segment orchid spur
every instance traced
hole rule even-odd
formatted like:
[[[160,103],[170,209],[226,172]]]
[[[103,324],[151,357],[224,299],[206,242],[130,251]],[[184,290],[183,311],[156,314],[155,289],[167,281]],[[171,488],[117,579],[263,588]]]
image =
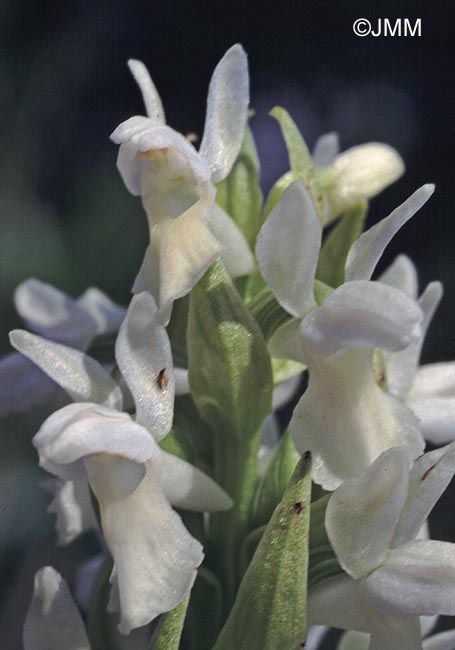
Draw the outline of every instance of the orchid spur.
[[[82,353],[25,332],[11,332],[12,344],[60,383],[76,402],[61,409],[47,419],[33,441],[39,453],[41,466],[64,481],[88,484],[98,500],[103,534],[114,561],[112,576],[111,607],[121,611],[120,631],[127,634],[131,629],[144,625],[161,613],[174,608],[190,590],[203,557],[202,546],[188,532],[171,505],[197,511],[216,511],[230,508],[231,500],[208,476],[184,461],[161,450],[158,443],[170,430],[173,414],[174,386],[172,357],[166,330],[157,322],[157,310],[152,297],[144,292],[133,299],[120,329],[116,345],[116,356],[119,369],[133,397],[136,410],[135,419],[122,411],[123,397],[120,388],[98,363]],[[157,381],[165,370],[166,382]]]
[[[140,61],[130,60],[129,66],[142,92],[148,117],[135,116],[122,123],[111,135],[111,139],[120,146],[117,165],[127,189],[134,195],[140,195],[148,218],[150,233],[150,243],[135,285],[135,291],[149,290],[155,298],[163,319],[167,321],[174,300],[187,294],[213,262],[221,256],[230,274],[234,276],[248,274],[253,268],[253,257],[245,239],[233,221],[215,202],[215,184],[227,176],[239,152],[246,126],[249,97],[247,59],[241,45],[235,45],[228,50],[215,69],[209,87],[204,135],[198,152],[189,141],[166,124],[160,98],[144,65]]]
[[[258,237],[256,251],[260,270],[282,307],[297,319],[279,329],[271,342],[271,352],[278,357],[287,357],[306,362],[309,370],[309,387],[294,411],[290,428],[299,451],[310,450],[314,458],[313,479],[325,489],[333,490],[344,480],[367,468],[382,452],[392,446],[407,444],[414,458],[422,453],[424,444],[417,420],[409,409],[397,399],[383,391],[376,383],[371,364],[373,349],[378,348],[396,352],[404,349],[421,336],[422,311],[416,301],[397,289],[370,279],[382,252],[397,230],[426,202],[433,192],[433,185],[423,186],[389,216],[367,231],[351,246],[346,263],[346,282],[330,294],[320,306],[316,306],[313,287],[322,234],[322,228],[312,198],[301,184],[295,183],[285,190],[281,199],[269,216]]]

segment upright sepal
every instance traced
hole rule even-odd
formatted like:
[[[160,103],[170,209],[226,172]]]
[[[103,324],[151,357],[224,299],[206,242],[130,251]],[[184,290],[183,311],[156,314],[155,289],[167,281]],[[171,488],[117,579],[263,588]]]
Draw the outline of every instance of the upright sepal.
[[[306,602],[308,559],[308,546],[311,492],[311,463],[309,454],[304,454],[293,474],[283,498],[275,510],[241,584],[234,606],[213,650],[276,650],[281,647],[290,650],[302,649],[306,642]]]

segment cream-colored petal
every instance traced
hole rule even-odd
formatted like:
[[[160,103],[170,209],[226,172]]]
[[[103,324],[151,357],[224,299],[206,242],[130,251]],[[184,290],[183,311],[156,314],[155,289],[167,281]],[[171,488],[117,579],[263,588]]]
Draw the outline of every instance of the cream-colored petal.
[[[311,450],[313,458],[313,480],[328,490],[334,490],[343,481],[362,473],[383,452],[392,447],[405,445],[408,449],[413,459],[423,452],[424,442],[415,417],[409,408],[382,390],[375,381],[371,366],[371,352],[353,348],[324,359],[313,356],[307,356],[309,372],[309,386],[294,411],[289,427],[299,452]]]
[[[146,67],[140,60],[130,59],[128,62],[128,66],[133,76],[141,91],[141,92],[148,117],[160,123],[165,124],[165,115],[160,97]]]
[[[381,275],[378,279],[380,282],[393,287],[402,291],[412,298],[417,299],[418,295],[418,283],[417,270],[411,259],[405,255],[401,254],[396,257],[394,261]]]
[[[74,602],[66,583],[60,574],[53,567],[47,566],[39,570],[35,575],[33,596],[27,612],[23,633],[23,650],[91,650],[82,618]]]
[[[232,277],[242,276],[251,273],[254,268],[254,260],[253,255],[243,234],[233,220],[215,203],[209,213],[207,221],[207,227],[211,233],[219,243],[221,247],[221,257],[228,273]]]
[[[339,153],[340,146],[339,145],[339,138],[337,132],[330,132],[319,137],[315,144],[312,156],[315,165],[321,167],[326,167],[332,164]]]
[[[117,332],[126,313],[126,308],[115,303],[103,292],[95,287],[90,287],[78,298],[78,303],[83,306],[96,322],[98,335]]]
[[[97,527],[97,524],[91,501],[89,490],[86,477],[76,481],[56,482],[54,488],[55,492],[54,497],[48,508],[48,512],[56,514],[56,528],[58,544],[63,545],[69,544],[81,534],[86,531]]]
[[[133,629],[147,624],[160,614],[176,607],[191,589],[199,566],[203,558],[202,547],[186,530],[180,518],[171,508],[160,487],[158,469],[149,464],[145,473],[144,467],[128,460],[101,455],[97,457],[86,458],[85,462],[90,484],[99,502],[104,536],[114,561],[114,574],[118,587],[119,606],[121,617],[119,628],[123,634],[127,634]]]

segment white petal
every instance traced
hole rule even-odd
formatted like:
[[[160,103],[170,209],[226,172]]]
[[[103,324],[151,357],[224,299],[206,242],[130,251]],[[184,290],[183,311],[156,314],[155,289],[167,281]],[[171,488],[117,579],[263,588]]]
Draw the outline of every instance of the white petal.
[[[449,630],[435,635],[423,641],[423,650],[455,650],[455,630]]]
[[[97,334],[113,333],[117,332],[124,317],[126,312],[125,308],[114,303],[109,297],[96,287],[91,287],[84,292],[78,301],[95,320],[97,324]]]
[[[353,629],[368,632],[369,628],[368,623],[362,611],[362,594],[358,582],[343,574],[323,581],[311,588],[308,595],[308,609],[307,613],[309,625],[324,625],[348,630]]]
[[[312,197],[301,182],[294,182],[284,192],[278,203],[269,215],[258,236],[256,246],[256,254],[260,271],[267,283],[271,288],[283,308],[296,317],[301,317],[314,306],[313,284],[321,240],[321,226]]]
[[[211,478],[189,463],[173,455],[164,452],[160,461],[160,485],[167,500],[174,506],[180,508],[197,512],[216,512],[230,509],[233,503],[231,499],[222,488],[217,485]]]
[[[387,552],[394,530],[407,495],[408,481],[409,456],[403,447],[396,447],[385,452],[361,475],[346,481],[334,492],[327,506],[325,523],[328,536],[342,568],[353,577],[357,579],[368,574],[385,560]]]
[[[345,280],[366,280],[370,279],[376,266],[386,247],[396,233],[426,202],[434,192],[434,185],[428,184],[418,189],[402,204],[388,216],[360,236],[352,245],[347,258]]]
[[[2,388],[0,395],[0,418],[12,412],[24,411],[34,406],[50,401],[58,389],[57,385],[31,361],[19,353],[11,353],[0,359],[0,384]]]
[[[396,150],[386,144],[373,142],[353,147],[337,156],[331,170],[336,182],[336,191],[343,203],[350,204],[362,198],[368,199],[374,197],[403,174],[404,170],[404,163]]]
[[[378,280],[382,283],[386,284],[402,291],[412,298],[417,299],[418,295],[418,280],[416,268],[410,258],[402,254],[397,256],[392,264],[383,273]]]
[[[410,474],[410,481],[408,497],[392,540],[392,547],[397,547],[406,542],[414,539],[427,519],[431,511],[449,484],[455,472],[455,443],[446,447],[430,452],[417,459]]]
[[[301,373],[299,372],[298,374],[289,378],[274,386],[272,397],[272,409],[278,409],[286,405],[296,392],[301,380]]]
[[[391,650],[396,648],[398,650],[422,650],[419,619],[417,617],[409,618],[395,618],[391,616],[380,616],[375,613],[371,612],[368,618],[371,632],[369,650]]]
[[[116,358],[122,374],[132,394],[136,407],[136,421],[148,429],[158,441],[167,435],[172,425],[174,398],[174,382],[172,354],[169,339],[165,329],[158,321],[156,305],[151,295],[145,292],[133,297],[116,341]]]
[[[26,617],[23,634],[23,642],[24,650],[63,650],[90,650],[90,645],[85,630],[82,618],[73,600],[67,585],[59,573],[49,566],[41,569],[35,574],[33,596]]]
[[[405,348],[414,340],[420,336],[420,324],[422,320],[422,313],[417,303],[400,291],[378,282],[364,281],[352,281],[339,286],[321,305],[310,312],[302,321],[301,328],[304,350],[310,350],[312,354],[326,357],[344,348],[357,347],[373,349],[377,347],[395,351]]]
[[[123,459],[110,457],[105,463],[92,458],[85,461],[90,483],[100,505],[102,525],[105,539],[114,560],[114,575],[117,582],[121,616],[120,631],[127,635],[131,629],[145,625],[160,614],[176,607],[189,591],[195,579],[197,569],[203,558],[202,547],[186,530],[179,516],[172,510],[162,492],[158,481],[159,473],[150,464],[144,477],[137,473],[139,466]]]
[[[387,388],[389,392],[405,400],[413,384],[416,374],[421,351],[427,330],[431,322],[433,316],[442,296],[442,285],[438,282],[432,282],[426,288],[419,300],[419,304],[422,310],[423,316],[420,335],[405,349],[396,353],[384,351],[384,359],[386,371]]]
[[[30,329],[52,340],[80,349],[85,349],[96,333],[96,322],[88,312],[77,301],[50,285],[31,278],[24,281],[16,288],[14,298],[16,309]]]
[[[205,213],[207,206],[200,206],[199,202],[177,219],[168,219],[156,226],[151,233],[151,246],[159,249],[159,292],[158,303],[161,313],[170,307],[173,301],[188,294],[215,260],[221,255],[221,246],[211,233],[205,221]]]
[[[437,445],[444,444],[455,439],[455,362],[429,364],[420,368],[417,373],[413,387],[408,397],[407,402],[419,419],[422,431],[427,440]]]
[[[413,386],[413,394],[415,398],[444,397],[452,398],[455,397],[455,362],[451,361],[425,365],[420,367]]]
[[[219,243],[221,247],[221,256],[228,272],[231,277],[235,277],[248,274],[254,270],[254,260],[253,255],[243,234],[233,220],[215,203],[209,215],[207,222],[208,229]]]
[[[59,545],[65,545],[70,543],[83,532],[97,527],[96,518],[92,507],[90,495],[86,478],[75,481],[70,481],[58,482],[55,486],[55,495],[51,503],[48,508],[48,512],[56,514],[56,530]]]
[[[332,164],[339,153],[339,138],[337,132],[330,132],[319,137],[315,145],[312,156],[315,165],[322,167],[328,166]]]
[[[174,368],[175,393],[175,395],[182,395],[187,394],[190,392],[188,376],[188,370],[181,368]]]
[[[100,364],[93,359],[78,350],[50,341],[22,330],[13,330],[10,334],[10,342],[19,352],[27,357],[40,368],[66,391],[74,401],[83,402],[94,402],[114,408],[121,408],[122,402],[122,397],[120,389]]]
[[[390,552],[384,564],[370,575],[365,581],[369,601],[375,609],[383,614],[402,618],[432,614],[455,615],[455,545],[450,543],[430,540],[409,542]]]
[[[148,117],[160,123],[165,124],[165,115],[160,97],[145,65],[139,60],[130,59],[128,62],[128,66],[133,76],[141,91],[144,103]]]
[[[240,150],[241,145],[247,121],[247,114],[249,99],[249,86],[247,57],[242,47],[237,43],[228,50],[216,67],[210,82],[207,101],[207,110],[203,136],[200,148],[200,153],[208,163],[212,171],[213,182],[217,183],[227,176]]]
[[[370,634],[362,632],[353,631],[349,631],[344,633],[341,638],[337,646],[337,650],[368,650],[370,642]]]
[[[82,460],[87,455],[102,454],[120,456],[141,463],[160,454],[160,450],[153,438],[146,429],[133,421],[128,414],[122,413],[93,404],[76,404],[67,406],[53,414],[45,421],[32,441],[39,453],[41,466],[65,480],[78,480],[84,476]]]
[[[313,459],[313,480],[328,490],[334,490],[344,480],[360,474],[383,452],[391,447],[405,445],[414,459],[423,452],[424,442],[416,419],[409,408],[383,391],[376,383],[371,366],[370,353],[364,350],[352,349],[340,352],[326,359],[308,356],[309,386],[294,411],[289,427],[299,452],[311,450]]]

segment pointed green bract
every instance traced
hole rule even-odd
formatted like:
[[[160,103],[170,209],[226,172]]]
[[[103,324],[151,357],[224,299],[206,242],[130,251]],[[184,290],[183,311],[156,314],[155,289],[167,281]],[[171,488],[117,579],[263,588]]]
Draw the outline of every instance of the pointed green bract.
[[[295,469],[282,500],[276,508],[260,542],[241,584],[234,606],[213,650],[276,650],[280,649],[297,650],[305,646],[307,630],[306,604],[311,488],[311,460],[306,453]]]
[[[264,339],[257,325],[242,301],[221,263],[215,263],[191,292],[188,327],[189,381],[192,395],[201,417],[211,428],[214,438],[214,478],[234,500],[232,510],[212,516],[216,561],[226,594],[225,607],[229,608],[235,594],[238,578],[234,570],[239,546],[248,530],[252,499],[257,476],[257,459],[262,421],[271,411],[272,377],[271,362]]]
[[[149,644],[148,650],[178,650],[180,645],[180,641],[182,634],[184,622],[189,600],[189,595],[174,609],[162,615]]]
[[[363,202],[358,205],[347,212],[326,238],[321,249],[316,275],[318,279],[335,288],[342,284],[345,278],[345,265],[347,256],[352,243],[359,237],[363,230],[367,209],[367,203]]]
[[[268,523],[272,513],[282,497],[292,474],[299,460],[299,456],[289,432],[286,432],[281,441],[263,476],[259,479],[255,495],[253,514],[253,526],[259,526]]]
[[[259,181],[259,161],[253,137],[251,130],[247,126],[239,155],[228,177],[217,185],[217,202],[235,221],[245,236],[251,248],[254,248],[255,240],[261,226],[262,193]]]
[[[248,308],[257,322],[266,340],[270,339],[273,334],[279,327],[292,319],[291,315],[283,309],[276,299],[272,291],[269,287],[265,287],[246,304]]]

